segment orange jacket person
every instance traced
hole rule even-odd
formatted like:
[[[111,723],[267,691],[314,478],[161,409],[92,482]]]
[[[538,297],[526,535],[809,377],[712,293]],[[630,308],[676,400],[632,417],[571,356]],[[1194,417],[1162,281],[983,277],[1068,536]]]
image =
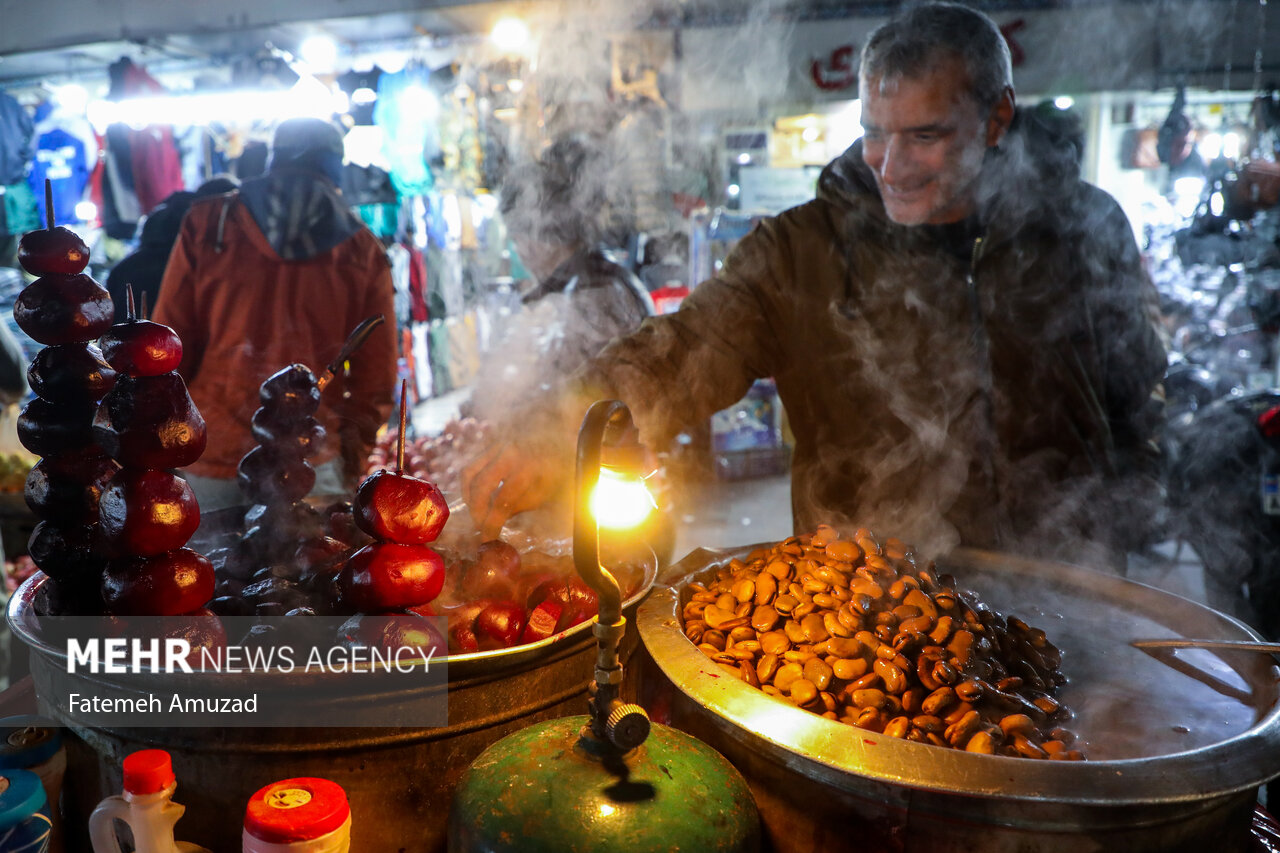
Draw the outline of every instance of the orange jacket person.
[[[320,119],[290,119],[280,124],[273,138],[271,162],[266,176],[245,182],[238,192],[197,201],[188,213],[168,264],[152,320],[174,327],[185,347],[179,370],[208,426],[208,448],[185,472],[204,511],[245,503],[235,480],[239,461],[256,443],[249,429],[261,382],[280,368],[299,361],[318,373],[336,356],[351,330],[364,318],[382,313],[386,320],[351,358],[349,376],[338,376],[325,390],[317,417],[329,435],[324,450],[308,461],[318,470],[314,494],[350,494],[380,426],[390,414],[396,374],[395,319],[390,268],[382,245],[348,208],[337,190],[344,148],[338,128]]]

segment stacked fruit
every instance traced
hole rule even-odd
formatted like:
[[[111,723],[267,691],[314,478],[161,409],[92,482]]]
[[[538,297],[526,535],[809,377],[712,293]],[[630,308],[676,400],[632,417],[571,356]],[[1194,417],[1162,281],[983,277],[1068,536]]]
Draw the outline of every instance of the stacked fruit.
[[[420,436],[405,444],[405,470],[413,476],[428,480],[433,483],[450,499],[461,496],[460,482],[462,469],[475,453],[485,448],[490,430],[487,424],[471,417],[451,419],[439,434],[431,437]],[[390,430],[380,434],[368,460],[365,474],[371,474],[384,467],[394,458],[399,435],[396,431]]]
[[[352,641],[380,645],[402,635],[407,626],[418,626],[425,632],[429,623],[421,618],[431,612],[422,610],[440,594],[445,580],[444,559],[428,545],[436,540],[449,517],[448,505],[434,484],[403,474],[404,440],[399,441],[396,471],[380,470],[361,482],[354,499],[354,521],[358,528],[375,540],[348,557],[337,579],[341,605],[358,613],[341,628],[344,637]],[[404,435],[406,418],[405,387],[401,387],[400,436]]]
[[[84,272],[90,252],[78,235],[64,227],[54,227],[51,218],[47,228],[26,233],[18,245],[19,264],[38,278],[19,293],[12,312],[19,328],[43,346],[28,369],[28,380],[36,396],[23,409],[16,428],[21,445],[42,459],[29,472],[24,491],[27,504],[39,520],[29,540],[29,553],[36,564],[49,578],[50,607],[64,613],[96,613],[102,610],[97,588],[104,561],[96,548],[98,505],[105,483],[119,468],[94,440],[92,425],[98,401],[116,384],[116,374],[93,342],[109,328],[114,320],[110,294]]]
[[[101,595],[108,610],[114,614],[168,616],[200,611],[213,595],[214,569],[204,556],[185,546],[200,523],[200,509],[188,483],[167,470],[186,466],[197,460],[206,447],[206,425],[176,370],[182,358],[182,344],[172,328],[135,317],[132,292],[128,293],[128,318],[112,327],[101,337],[102,355],[118,376],[113,388],[103,397],[93,420],[93,437],[119,467],[107,482],[98,504],[99,530],[104,552],[110,559],[102,576]]]

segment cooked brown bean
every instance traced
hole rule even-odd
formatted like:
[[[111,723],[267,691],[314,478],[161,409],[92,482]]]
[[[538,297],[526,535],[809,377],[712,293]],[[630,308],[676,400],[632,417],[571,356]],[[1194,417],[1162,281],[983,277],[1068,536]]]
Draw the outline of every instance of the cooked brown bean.
[[[813,595],[812,599],[815,606],[821,610],[831,611],[830,615],[834,618],[835,612],[839,607],[841,602],[831,594],[820,592]]]
[[[751,623],[753,628],[757,631],[762,633],[772,631],[777,624],[780,617],[777,611],[771,606],[766,604],[764,605],[757,605],[752,615]]]
[[[771,631],[760,635],[761,650],[767,654],[779,655],[788,650],[792,647],[792,643],[785,633],[781,631]]]
[[[877,659],[873,665],[874,672],[880,676],[888,693],[897,694],[906,689],[906,676],[896,665],[888,661]]]
[[[788,619],[783,626],[783,630],[790,641],[794,644],[799,644],[808,642],[808,638],[799,622],[793,619]]]
[[[865,659],[859,658],[850,659],[846,658],[838,658],[832,665],[833,672],[836,678],[845,681],[855,680],[865,675],[869,667],[868,663]]]
[[[843,658],[852,658],[861,655],[865,650],[864,646],[857,638],[830,637],[825,643],[829,654]]]
[[[963,748],[973,734],[978,731],[982,720],[976,710],[967,713],[956,722],[947,727],[944,733],[945,739],[955,748]]]
[[[756,664],[756,671],[759,681],[763,684],[772,682],[777,670],[780,665],[780,660],[778,656],[773,654],[764,654]]]
[[[820,690],[826,690],[830,684],[833,676],[833,668],[821,660],[815,657],[804,663],[804,677],[811,682]]]
[[[777,579],[771,574],[767,572],[757,575],[755,581],[755,590],[754,601],[756,605],[767,605],[771,603],[777,591]]]
[[[790,615],[793,610],[800,603],[799,599],[786,592],[775,597],[773,605],[777,612],[786,615]]]
[[[837,540],[827,544],[825,548],[825,552],[827,556],[834,560],[851,563],[855,562],[862,556],[858,545],[853,542],[845,540]]]
[[[910,720],[905,716],[898,716],[888,721],[885,725],[883,733],[888,736],[898,738],[902,738],[906,736],[910,727]]]
[[[951,687],[940,687],[932,692],[922,701],[921,708],[924,713],[936,716],[944,715],[959,701]]]
[[[817,613],[810,613],[801,620],[801,628],[809,643],[816,643],[826,640],[830,635],[825,626],[823,617]]]
[[[984,730],[980,730],[973,734],[965,745],[965,751],[990,755],[995,754],[996,748],[996,744],[990,733]]]
[[[800,678],[795,680],[791,683],[789,692],[792,699],[797,705],[806,705],[815,700],[818,695],[818,689],[813,683],[804,678]]]

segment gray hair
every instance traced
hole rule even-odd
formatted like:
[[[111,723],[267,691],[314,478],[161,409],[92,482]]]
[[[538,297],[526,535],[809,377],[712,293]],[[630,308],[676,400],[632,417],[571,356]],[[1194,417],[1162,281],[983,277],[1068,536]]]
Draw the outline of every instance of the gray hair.
[[[981,12],[958,3],[930,2],[904,8],[870,34],[863,49],[860,71],[862,79],[872,76],[883,78],[912,77],[934,69],[944,58],[960,59],[968,74],[971,95],[984,110],[998,103],[1006,87],[1012,87],[1012,62],[1008,45],[993,20]]]

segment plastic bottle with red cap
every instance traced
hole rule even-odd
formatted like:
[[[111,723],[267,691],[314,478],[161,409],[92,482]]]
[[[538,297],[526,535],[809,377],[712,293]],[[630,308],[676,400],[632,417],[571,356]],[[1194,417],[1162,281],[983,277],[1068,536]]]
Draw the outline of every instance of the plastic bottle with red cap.
[[[345,792],[338,784],[325,779],[301,777],[277,781],[258,790],[249,801],[245,812],[242,853],[348,853],[350,846],[351,813]]]
[[[128,824],[134,839],[134,853],[211,853],[207,849],[194,844],[175,841],[175,825],[185,811],[185,807],[171,800],[177,784],[170,755],[164,750],[153,749],[131,753],[123,762],[124,794],[103,799],[91,815],[89,821],[90,837],[94,853],[121,853],[122,848],[116,835],[113,820],[118,819]]]

